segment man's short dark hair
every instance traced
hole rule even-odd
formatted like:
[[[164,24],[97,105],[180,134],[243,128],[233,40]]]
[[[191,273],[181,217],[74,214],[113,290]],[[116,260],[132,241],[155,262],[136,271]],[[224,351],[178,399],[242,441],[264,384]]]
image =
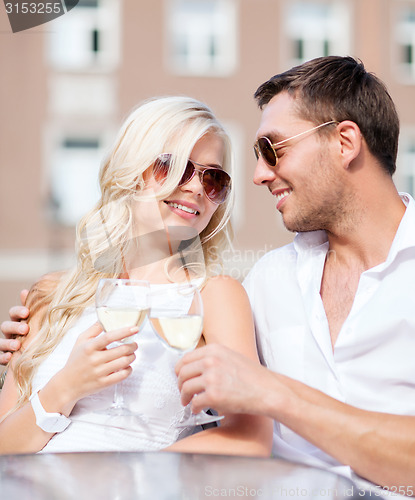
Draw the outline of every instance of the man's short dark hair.
[[[362,62],[351,57],[329,56],[311,60],[273,77],[259,87],[254,95],[261,110],[275,95],[285,91],[295,98],[298,114],[302,118],[318,124],[333,120],[338,121],[351,120],[358,125],[371,153],[376,157],[384,169],[391,175],[395,172],[399,132],[399,118],[394,104],[383,82],[373,74],[366,71]]]

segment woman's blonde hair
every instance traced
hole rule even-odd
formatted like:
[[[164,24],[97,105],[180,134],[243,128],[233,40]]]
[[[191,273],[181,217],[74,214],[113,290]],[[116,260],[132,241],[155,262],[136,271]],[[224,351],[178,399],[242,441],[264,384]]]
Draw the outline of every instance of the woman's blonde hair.
[[[230,140],[227,134],[212,112],[205,104],[188,97],[161,97],[146,101],[134,110],[122,125],[114,144],[101,168],[100,177],[101,198],[95,207],[83,217],[77,228],[77,263],[74,269],[64,274],[57,283],[46,279],[36,284],[29,295],[28,306],[32,311],[41,309],[45,311],[40,328],[34,340],[23,351],[13,366],[15,378],[20,394],[19,404],[23,404],[30,396],[34,373],[38,367],[53,350],[86,307],[92,305],[98,282],[102,277],[118,277],[123,271],[122,254],[130,243],[133,218],[131,204],[132,194],[145,190],[145,173],[161,153],[172,153],[175,159],[165,181],[157,193],[157,199],[164,199],[176,189],[187,161],[196,143],[207,133],[212,133],[223,139],[224,149],[223,169],[231,174],[232,165]],[[207,226],[199,235],[204,257],[205,278],[217,272],[221,252],[231,239],[230,215],[233,198],[233,192],[224,203],[219,205]]]

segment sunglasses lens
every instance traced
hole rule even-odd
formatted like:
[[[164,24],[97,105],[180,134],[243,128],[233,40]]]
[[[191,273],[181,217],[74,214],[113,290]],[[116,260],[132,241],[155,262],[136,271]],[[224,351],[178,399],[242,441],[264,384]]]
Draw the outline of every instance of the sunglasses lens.
[[[277,162],[277,160],[274,149],[273,149],[269,140],[265,137],[262,137],[258,139],[257,143],[259,151],[263,159],[271,166],[275,166]]]
[[[172,155],[170,154],[162,154],[157,157],[153,165],[153,175],[155,179],[158,183],[162,183],[166,180],[170,166]]]
[[[207,197],[213,202],[218,204],[223,203],[226,199],[230,191],[231,185],[231,179],[229,175],[225,171],[218,169],[208,169],[203,172],[203,186]]]
[[[193,176],[195,171],[195,168],[192,162],[189,160],[186,165],[186,167],[183,174],[181,179],[179,183],[179,186],[181,186],[185,184],[190,181],[190,180]]]

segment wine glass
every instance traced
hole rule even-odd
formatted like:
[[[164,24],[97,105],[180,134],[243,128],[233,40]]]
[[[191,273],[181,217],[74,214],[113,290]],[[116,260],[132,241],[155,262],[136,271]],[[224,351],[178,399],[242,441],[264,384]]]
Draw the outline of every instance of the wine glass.
[[[150,297],[150,322],[154,330],[165,346],[183,354],[196,348],[202,334],[203,326],[203,305],[199,289],[194,284],[188,284],[170,285],[158,290],[152,290]],[[223,416],[210,415],[203,411],[197,414],[191,413],[191,404],[186,406],[183,418],[179,423],[179,427],[204,424],[221,420]]]
[[[97,316],[103,328],[106,332],[126,327],[135,327],[141,328],[148,314],[149,308],[148,300],[149,282],[140,280],[124,279],[100,279],[95,296]],[[112,416],[130,416],[135,415],[127,407],[124,402],[123,387],[123,383],[121,382],[114,387],[114,397],[112,405],[108,408],[100,412]],[[135,341],[136,335],[131,335],[118,342],[113,342],[109,347],[115,347],[127,343],[131,343]]]

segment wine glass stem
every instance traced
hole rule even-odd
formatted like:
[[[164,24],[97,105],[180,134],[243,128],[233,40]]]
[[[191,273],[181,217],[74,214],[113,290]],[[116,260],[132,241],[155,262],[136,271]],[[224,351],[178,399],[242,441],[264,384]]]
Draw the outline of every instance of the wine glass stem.
[[[115,408],[123,408],[124,406],[123,386],[123,382],[119,382],[121,383],[116,384],[114,388],[114,397],[112,407]]]
[[[192,416],[191,403],[185,406],[184,411],[184,412],[182,420],[186,420],[188,419]]]

